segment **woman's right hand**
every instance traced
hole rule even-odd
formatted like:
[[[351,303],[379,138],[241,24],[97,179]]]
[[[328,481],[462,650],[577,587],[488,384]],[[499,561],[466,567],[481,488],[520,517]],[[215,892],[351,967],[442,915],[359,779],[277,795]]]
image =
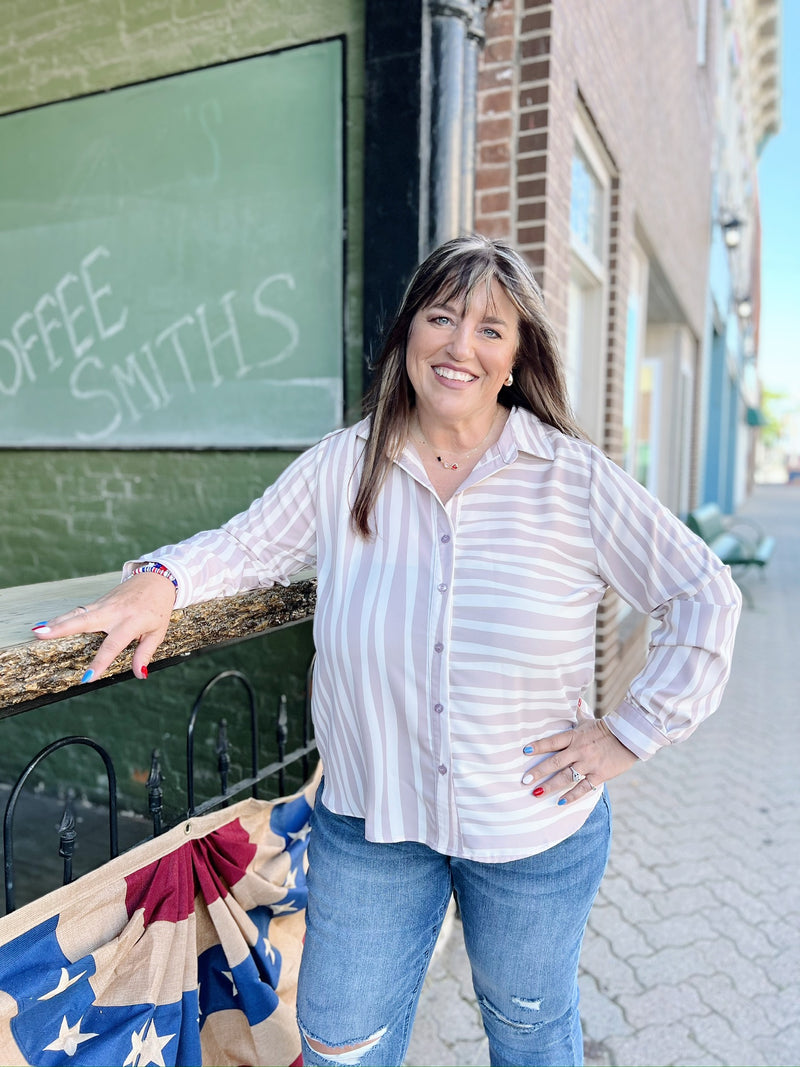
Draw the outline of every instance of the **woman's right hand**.
[[[149,573],[137,573],[92,603],[75,609],[32,629],[36,637],[45,640],[60,638],[77,634],[102,632],[107,635],[81,679],[84,683],[97,680],[120,654],[133,642],[137,643],[133,653],[132,668],[135,676],[142,679],[147,678],[147,666],[166,633],[177,593],[172,581],[159,574]]]

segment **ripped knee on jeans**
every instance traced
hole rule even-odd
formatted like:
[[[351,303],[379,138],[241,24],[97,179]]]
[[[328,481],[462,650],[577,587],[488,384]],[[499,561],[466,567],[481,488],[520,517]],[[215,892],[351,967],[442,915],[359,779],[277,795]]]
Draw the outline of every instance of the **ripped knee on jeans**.
[[[303,1029],[303,1037],[311,1049],[321,1057],[334,1064],[349,1065],[359,1065],[362,1056],[376,1046],[387,1031],[387,1027],[384,1027],[361,1042],[333,1046],[327,1045],[317,1039],[312,1037]]]
[[[526,1032],[531,1032],[539,1029],[542,1024],[542,1016],[536,1017],[542,1008],[542,998],[525,998],[512,995],[511,1000],[513,1004],[522,1009],[526,1016],[530,1014],[530,1019],[516,1020],[508,1018],[484,996],[479,996],[478,1000],[481,1008],[503,1024],[514,1029]]]

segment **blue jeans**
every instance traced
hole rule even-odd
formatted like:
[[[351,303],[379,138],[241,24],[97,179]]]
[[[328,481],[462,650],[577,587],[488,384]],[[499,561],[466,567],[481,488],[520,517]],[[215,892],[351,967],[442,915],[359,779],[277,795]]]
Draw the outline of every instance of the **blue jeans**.
[[[583,1063],[583,1044],[578,1008],[577,969],[585,925],[605,869],[610,843],[610,808],[605,794],[583,826],[567,840],[533,857],[502,863],[483,863],[444,856],[415,841],[386,844],[365,841],[363,820],[332,814],[317,797],[309,843],[307,932],[299,979],[297,1006],[305,1065],[356,1064],[398,1066],[403,1062],[423,981],[452,892],[457,895],[476,996],[481,1010],[493,1065],[559,1067]],[[334,1051],[323,1054],[310,1046],[307,1039]]]

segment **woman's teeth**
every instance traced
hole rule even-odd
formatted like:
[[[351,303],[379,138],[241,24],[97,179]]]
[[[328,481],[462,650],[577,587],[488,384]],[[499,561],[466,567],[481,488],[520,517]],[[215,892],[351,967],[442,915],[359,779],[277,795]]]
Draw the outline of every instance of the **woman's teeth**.
[[[470,374],[442,367],[435,367],[434,372],[439,376],[450,380],[468,382],[474,380],[475,376]]]

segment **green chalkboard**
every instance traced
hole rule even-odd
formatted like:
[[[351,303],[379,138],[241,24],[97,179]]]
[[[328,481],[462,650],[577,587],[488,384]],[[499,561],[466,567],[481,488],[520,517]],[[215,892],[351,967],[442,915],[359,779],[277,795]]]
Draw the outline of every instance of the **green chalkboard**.
[[[337,39],[241,60],[0,117],[0,446],[87,447],[297,447],[313,442],[343,422],[343,48]]]

